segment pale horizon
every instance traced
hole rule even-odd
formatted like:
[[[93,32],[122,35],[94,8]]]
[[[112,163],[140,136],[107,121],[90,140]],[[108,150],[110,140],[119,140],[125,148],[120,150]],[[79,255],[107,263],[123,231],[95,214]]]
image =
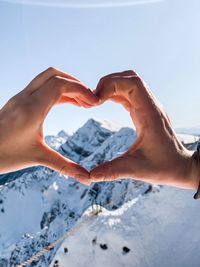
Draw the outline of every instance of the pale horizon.
[[[0,12],[1,38],[0,49],[2,53],[0,64],[1,69],[0,86],[1,90],[0,107],[4,105],[6,101],[21,90],[39,73],[50,66],[56,67],[76,76],[91,88],[95,88],[100,78],[109,73],[131,69],[135,69],[147,83],[156,97],[162,104],[168,113],[175,128],[195,127],[200,125],[199,112],[200,95],[199,84],[200,58],[200,37],[199,32],[200,18],[199,14],[200,4],[198,0],[190,2],[177,0],[153,1],[124,1],[132,3],[132,6],[115,7],[71,8],[67,7],[72,1],[66,0],[61,0],[55,3],[65,3],[65,8],[48,6],[51,0],[33,2],[48,3],[44,5],[31,5],[32,0],[23,0],[15,2],[11,0],[5,1],[0,0]],[[89,118],[94,117],[101,119],[114,120],[126,125],[132,125],[129,115],[121,106],[108,102],[101,106],[88,110],[67,105],[58,106],[53,109],[48,116],[44,126],[44,134],[55,134],[62,130],[74,131],[83,125]],[[119,5],[123,1],[113,0],[106,3],[114,3]],[[78,5],[81,0],[72,2]],[[92,0],[83,2],[89,5]]]

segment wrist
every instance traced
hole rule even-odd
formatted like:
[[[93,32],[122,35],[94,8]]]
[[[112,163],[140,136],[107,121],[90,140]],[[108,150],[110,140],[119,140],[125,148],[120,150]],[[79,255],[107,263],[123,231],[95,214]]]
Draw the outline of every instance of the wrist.
[[[189,170],[188,177],[186,179],[188,182],[188,188],[196,190],[198,189],[200,180],[200,155],[198,151],[188,151],[190,156],[188,159],[189,163]]]
[[[197,190],[197,192],[194,196],[195,200],[196,199],[200,198],[200,151],[199,150],[195,151],[192,155],[193,163],[193,169],[192,169],[194,180],[195,190]]]
[[[192,189],[197,190],[197,189],[199,185],[200,177],[200,173],[199,158],[196,156],[198,156],[197,151],[190,151],[186,149],[185,149],[184,153],[181,156],[181,164],[178,168],[178,164],[176,165],[175,170],[177,170],[177,172],[175,172],[174,180],[173,180],[172,184],[176,185],[175,186],[187,189]]]

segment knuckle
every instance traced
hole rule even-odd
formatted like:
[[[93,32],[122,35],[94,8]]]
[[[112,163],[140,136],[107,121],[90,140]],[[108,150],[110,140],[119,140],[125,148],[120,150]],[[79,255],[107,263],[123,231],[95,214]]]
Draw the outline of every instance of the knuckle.
[[[137,92],[138,90],[143,91],[145,90],[146,86],[143,80],[138,76],[133,76],[129,78],[131,91]]]
[[[110,75],[105,75],[107,76],[103,76],[100,80],[99,83],[103,83],[109,80],[112,76]]]
[[[57,89],[60,88],[61,90],[64,84],[64,81],[61,77],[57,76],[55,76],[51,78],[51,83],[53,87],[57,87]]]
[[[99,85],[104,83],[104,82],[106,78],[105,76],[103,77],[99,80]]]
[[[57,69],[51,66],[49,67],[48,67],[46,71],[49,72],[55,72],[56,70]]]
[[[135,71],[131,69],[124,71],[129,75],[137,75]]]
[[[101,77],[100,81],[104,81],[103,80],[108,78],[108,75],[104,75],[106,76]]]
[[[58,82],[62,81],[61,77],[57,76],[55,76],[51,78],[52,81],[56,83],[60,83]]]
[[[140,85],[142,83],[142,79],[138,76],[131,76],[130,78],[132,82],[133,82],[137,85]]]
[[[115,78],[114,74],[109,74],[109,75],[102,77],[99,81],[98,87],[108,87],[113,85],[116,81],[116,76]]]
[[[116,81],[117,79],[114,77],[108,77],[104,79],[102,83],[103,86],[108,87],[112,86]]]
[[[51,84],[51,90],[53,90],[53,94],[58,97],[65,91],[66,87],[66,82],[62,77],[58,76],[54,76],[52,79]]]

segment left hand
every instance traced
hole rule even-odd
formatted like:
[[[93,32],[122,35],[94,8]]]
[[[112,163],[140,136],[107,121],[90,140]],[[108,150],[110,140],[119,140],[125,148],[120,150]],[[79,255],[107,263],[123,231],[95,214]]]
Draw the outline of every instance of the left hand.
[[[70,103],[79,106],[90,107],[98,103],[98,98],[82,83],[76,78],[59,70],[53,68],[49,68],[38,76],[21,92],[9,100],[7,104],[0,110],[0,173],[4,173],[13,171],[32,166],[43,165],[51,168],[66,175],[74,177],[81,182],[86,184],[90,184],[89,175],[88,171],[79,165],[64,157],[46,145],[43,139],[43,122],[51,108],[56,104],[65,103]]]

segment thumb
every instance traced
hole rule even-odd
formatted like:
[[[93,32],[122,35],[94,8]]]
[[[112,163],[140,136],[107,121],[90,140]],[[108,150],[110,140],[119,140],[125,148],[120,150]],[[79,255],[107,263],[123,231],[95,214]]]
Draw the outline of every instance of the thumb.
[[[136,173],[136,163],[134,162],[134,158],[129,157],[125,156],[121,156],[111,161],[107,162],[106,162],[98,166],[91,171],[90,176],[91,182],[107,181],[111,181],[122,178],[133,178]]]
[[[71,176],[78,180],[81,184],[82,183],[86,185],[90,185],[91,183],[89,172],[85,169],[76,163],[68,159],[63,156],[46,145],[43,145],[41,150],[42,158],[40,161],[41,164],[57,171],[67,176]]]

